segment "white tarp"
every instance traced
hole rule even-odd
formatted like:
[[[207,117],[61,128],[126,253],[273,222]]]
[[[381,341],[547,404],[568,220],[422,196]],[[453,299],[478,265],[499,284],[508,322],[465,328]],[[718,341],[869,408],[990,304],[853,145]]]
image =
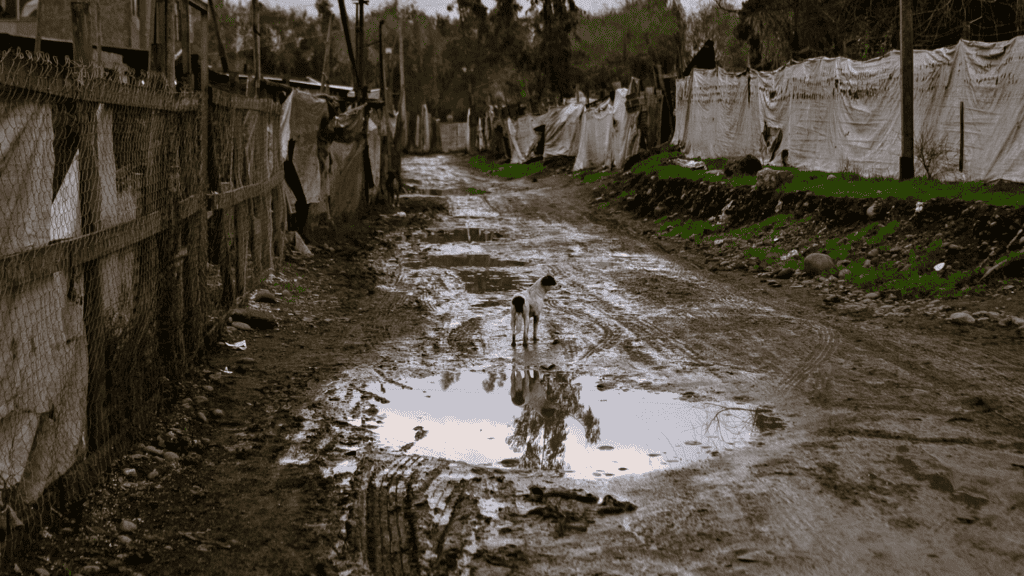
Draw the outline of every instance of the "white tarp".
[[[676,123],[673,139],[686,156],[707,158],[753,154],[765,162],[780,164],[781,149],[789,150],[789,163],[805,170],[835,171],[848,168],[864,175],[897,176],[901,149],[901,100],[898,50],[865,62],[840,58],[817,58],[769,72],[730,73],[720,70],[694,70],[693,74],[677,82]],[[947,142],[952,166],[958,161],[960,103],[964,103],[964,169],[967,180],[1024,180],[1024,138],[1019,130],[1024,118],[1024,102],[1019,95],[1019,86],[1024,77],[1024,39],[1019,38],[995,43],[960,41],[956,46],[914,53],[914,111],[915,139],[927,135]],[[781,137],[774,158],[770,158],[771,139],[781,130]],[[924,170],[917,165],[914,172],[923,176]]]
[[[544,158],[555,156],[576,156],[579,148],[582,121],[582,117],[585,110],[585,104],[572,102],[565,106],[554,110],[549,115],[545,130]]]
[[[0,489],[6,491],[18,486],[18,495],[27,503],[36,500],[46,486],[68,470],[85,452],[87,374],[87,355],[83,317],[81,276],[76,277],[71,294],[67,274],[63,271],[27,284],[0,290],[0,365]],[[53,199],[52,178],[55,168],[53,123],[49,106],[22,100],[0,101],[0,190],[6,192],[0,200],[0,257],[47,245],[53,232],[72,234],[78,214],[64,214],[58,227],[50,227]],[[100,160],[104,158],[106,118],[100,116]],[[68,186],[67,195],[77,197],[77,186]],[[101,172],[114,167],[100,164]]]
[[[510,146],[511,164],[525,164],[524,152],[520,147],[518,135],[518,128],[520,123],[509,118],[505,118],[506,132]]]
[[[614,100],[604,102],[584,112],[584,119],[581,132],[579,148],[573,170],[621,168],[627,159],[639,151],[640,134],[637,125],[639,110],[632,112],[626,111],[626,101],[629,93],[627,88],[621,88],[615,91]]]
[[[294,139],[296,143],[293,155],[293,162],[307,202],[311,204],[321,202],[321,169],[318,157],[318,148],[317,137],[322,120],[328,116],[329,112],[327,102],[313,95],[299,90],[293,90],[286,100],[282,111],[282,154],[286,160],[289,139]],[[286,186],[289,205],[293,206],[295,201],[290,189]]]

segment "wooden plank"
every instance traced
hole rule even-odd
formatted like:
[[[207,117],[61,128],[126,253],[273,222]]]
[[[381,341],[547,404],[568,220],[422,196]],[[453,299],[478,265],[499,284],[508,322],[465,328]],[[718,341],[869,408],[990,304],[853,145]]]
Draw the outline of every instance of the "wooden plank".
[[[236,299],[235,276],[233,272],[234,263],[233,250],[237,248],[237,242],[234,231],[234,208],[214,211],[214,222],[219,222],[220,226],[218,253],[218,257],[222,281],[222,293],[220,305],[225,306],[230,304]],[[226,191],[230,183],[222,183],[222,189]]]
[[[245,295],[248,291],[248,259],[250,247],[251,214],[249,202],[247,201],[235,205],[233,209],[235,216],[235,229],[237,249],[235,253],[236,259],[235,265],[237,294]]]
[[[213,88],[212,91],[212,105],[230,108],[238,110],[249,110],[280,115],[282,106],[272,99],[262,98],[249,98],[229,93]]]
[[[67,269],[70,247],[70,241],[65,240],[42,247],[12,255],[0,259],[0,276],[13,287],[26,285],[38,280],[51,276],[54,272]]]
[[[274,188],[280,185],[283,180],[283,168],[275,171],[269,180],[241,187],[214,195],[212,199],[211,210],[227,209],[235,205],[250,199],[270,194]]]
[[[106,387],[107,372],[106,363],[107,336],[103,328],[102,280],[97,262],[91,262],[82,269],[84,298],[83,309],[88,361],[87,378],[87,441],[89,449],[95,449],[104,443],[111,432],[107,425],[109,421]],[[96,115],[98,106],[94,103],[78,101],[76,107],[79,138],[79,185],[82,231],[86,234],[96,232],[100,225],[100,200],[98,158],[98,133]],[[75,61],[82,66],[91,65],[93,50],[90,31],[90,5],[85,2],[72,2],[72,31]],[[87,75],[93,71],[90,67],[82,71]],[[70,271],[74,279],[75,269]]]
[[[162,213],[155,212],[137,219],[67,241],[75,243],[75,248],[71,253],[71,262],[73,266],[84,265],[129,247],[145,239],[159,234],[163,230]]]

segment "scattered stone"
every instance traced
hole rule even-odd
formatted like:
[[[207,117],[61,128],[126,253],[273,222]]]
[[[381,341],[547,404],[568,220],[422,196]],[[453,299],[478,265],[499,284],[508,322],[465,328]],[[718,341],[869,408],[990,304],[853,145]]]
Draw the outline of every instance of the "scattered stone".
[[[606,495],[599,506],[598,511],[599,514],[617,514],[625,512],[631,512],[636,510],[638,506],[626,501],[619,501],[610,495]]]
[[[764,192],[773,192],[782,185],[792,182],[794,177],[792,172],[781,170],[777,170],[767,167],[756,172],[756,186],[759,191]]]
[[[752,551],[747,551],[737,556],[737,560],[744,562],[771,562],[774,558],[771,554],[762,550],[754,550]]]
[[[242,322],[247,324],[251,327],[259,330],[276,328],[278,323],[273,314],[262,310],[237,308],[231,310],[232,322]]]
[[[133,468],[127,468],[123,470],[123,475],[129,478],[136,478],[137,476],[137,471]]]
[[[159,471],[155,469],[148,474],[147,475],[148,480],[152,480],[156,479],[159,475]]]
[[[34,570],[35,574],[39,576],[50,576],[50,572],[44,568],[40,567]]]
[[[806,256],[804,260],[804,271],[811,276],[818,276],[823,272],[833,268],[835,264],[831,257],[822,253],[811,253]]]
[[[117,540],[122,544],[125,545],[129,545],[134,541],[129,536],[122,534],[117,536]]]
[[[867,256],[870,258],[874,258],[878,257],[880,253],[878,249],[876,248],[869,251]]]
[[[973,324],[977,321],[972,315],[966,312],[956,312],[950,316],[948,320],[953,323],[958,324],[964,324],[968,325]]]
[[[143,450],[144,451],[157,456],[163,456],[163,451],[153,446],[149,445],[144,447]]]
[[[86,576],[99,573],[104,569],[97,565],[87,565],[83,567],[79,572],[84,576]]]
[[[834,180],[837,178],[835,174],[829,174],[827,178],[826,179],[830,181],[833,180]]]
[[[778,271],[775,275],[776,278],[783,280],[789,279],[793,277],[795,273],[795,269],[786,267],[788,268],[783,268]]]
[[[202,395],[196,395],[194,398],[194,403],[197,404],[204,404],[208,402],[209,401],[207,396]]]
[[[757,175],[762,168],[762,163],[755,157],[749,154],[741,158],[728,161],[725,168],[725,176],[730,177],[736,174]]]
[[[725,176],[725,172],[723,170],[719,169],[715,169],[713,170],[708,170],[705,174],[712,175],[721,176]]]
[[[127,519],[123,519],[119,526],[119,531],[126,533],[132,533],[136,531],[138,527],[135,523]]]
[[[238,364],[255,364],[256,362],[257,361],[253,358],[249,357],[242,357],[244,358],[240,358],[235,362]]]
[[[232,322],[231,327],[241,331],[253,331],[253,328],[249,325],[243,322]]]
[[[180,456],[176,453],[171,451],[168,451],[163,454],[164,459],[168,461],[175,462],[179,460]]]
[[[225,414],[223,410],[221,409],[215,409],[212,411],[212,415],[216,418],[224,418]]]
[[[254,296],[254,300],[258,302],[278,303],[278,298],[270,290],[266,289],[260,289],[255,292]]]
[[[843,268],[845,269],[839,271],[838,276],[840,279],[844,279],[853,273],[847,268]]]
[[[209,421],[207,416],[204,411],[199,411],[197,414],[197,418],[203,422],[204,423],[209,423]]]
[[[864,298],[870,300],[878,299],[880,297],[880,293],[878,292],[873,292],[865,295]]]
[[[772,279],[771,279],[767,281],[767,285],[778,288],[781,287],[781,283],[776,280]]]

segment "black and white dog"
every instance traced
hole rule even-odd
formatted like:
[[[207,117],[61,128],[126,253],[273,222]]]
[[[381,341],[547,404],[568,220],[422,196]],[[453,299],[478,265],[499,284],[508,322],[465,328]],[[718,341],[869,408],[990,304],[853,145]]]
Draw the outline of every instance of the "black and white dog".
[[[523,323],[523,345],[527,346],[529,331],[529,318],[533,319],[534,341],[537,341],[537,327],[544,303],[544,299],[547,292],[555,287],[556,281],[552,276],[546,275],[535,283],[526,291],[515,295],[512,299],[512,346],[516,344],[515,334],[517,329],[517,321],[521,316]]]

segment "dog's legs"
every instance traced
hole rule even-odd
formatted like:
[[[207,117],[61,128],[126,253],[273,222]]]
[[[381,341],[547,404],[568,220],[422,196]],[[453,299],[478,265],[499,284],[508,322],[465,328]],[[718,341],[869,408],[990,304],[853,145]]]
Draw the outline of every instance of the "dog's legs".
[[[538,339],[538,331],[539,315],[538,315],[533,318],[533,340],[535,343]]]
[[[523,322],[524,326],[523,331],[523,339],[524,349],[527,345],[529,332],[529,321],[530,315],[529,308],[528,306],[524,308],[523,317]]]
[[[517,316],[517,312],[513,304],[511,317],[512,335],[512,346],[515,347],[516,343]]]

